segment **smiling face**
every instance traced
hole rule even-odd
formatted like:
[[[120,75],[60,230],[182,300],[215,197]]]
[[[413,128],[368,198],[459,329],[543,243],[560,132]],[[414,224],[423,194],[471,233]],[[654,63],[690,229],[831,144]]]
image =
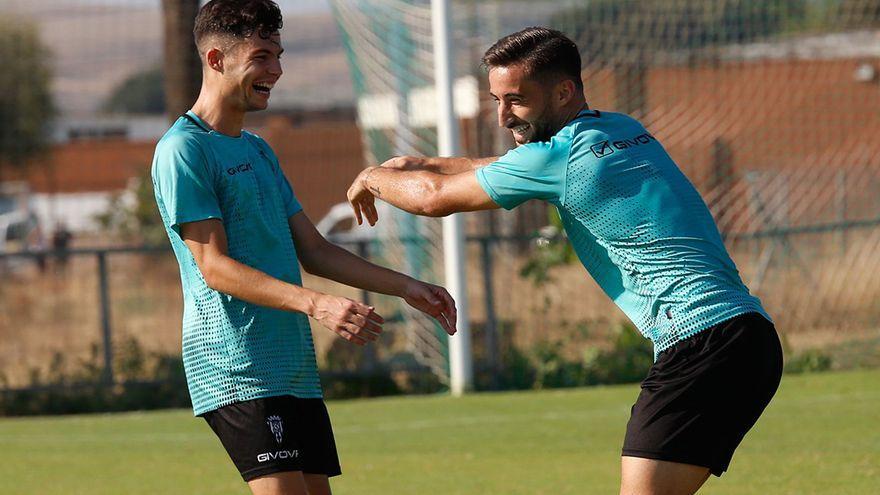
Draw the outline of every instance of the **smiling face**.
[[[520,145],[536,141],[547,141],[560,129],[557,105],[554,105],[554,88],[530,78],[522,67],[518,65],[494,67],[490,68],[488,76],[491,95],[498,105],[497,113],[499,126],[510,129],[516,143]]]
[[[263,38],[256,34],[237,42],[229,49],[224,57],[223,86],[225,99],[239,110],[247,112],[267,109],[272,88],[283,73],[280,62],[280,57],[283,51],[280,42],[280,35],[276,32],[267,38]]]

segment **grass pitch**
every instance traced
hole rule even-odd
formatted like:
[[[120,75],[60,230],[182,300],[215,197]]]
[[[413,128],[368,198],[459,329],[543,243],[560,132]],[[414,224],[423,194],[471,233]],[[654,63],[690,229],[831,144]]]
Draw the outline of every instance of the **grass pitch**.
[[[333,481],[334,494],[617,494],[620,446],[630,407],[638,392],[637,385],[530,392],[478,394],[459,399],[442,396],[397,398],[330,402],[330,409],[345,475]],[[249,492],[206,424],[183,411],[35,418],[0,419],[0,494],[245,494]],[[880,370],[785,376],[776,398],[735,455],[730,471],[720,479],[711,478],[700,494],[873,494],[880,485]]]

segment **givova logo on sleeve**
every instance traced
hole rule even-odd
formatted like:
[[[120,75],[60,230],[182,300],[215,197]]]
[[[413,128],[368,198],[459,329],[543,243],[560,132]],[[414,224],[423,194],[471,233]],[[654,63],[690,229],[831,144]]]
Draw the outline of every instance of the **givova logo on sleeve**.
[[[606,140],[591,146],[591,150],[598,159],[614,153],[615,149],[619,150],[623,150],[657,141],[657,139],[647,132],[631,138],[611,141]]]
[[[608,155],[612,154],[615,150],[609,145],[609,141],[606,140],[591,146],[591,150],[597,158],[601,158]]]

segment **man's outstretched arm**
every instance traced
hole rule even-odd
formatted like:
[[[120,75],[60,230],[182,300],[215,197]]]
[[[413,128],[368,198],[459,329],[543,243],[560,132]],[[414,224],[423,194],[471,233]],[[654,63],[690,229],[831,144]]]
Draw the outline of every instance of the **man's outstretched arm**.
[[[417,215],[437,217],[444,216],[457,212],[497,209],[499,205],[493,201],[477,181],[475,170],[471,170],[451,175],[446,175],[424,170],[405,170],[383,167],[371,167],[364,170],[355,180],[348,192],[348,199],[354,210],[358,223],[362,223],[364,215],[371,225],[375,224],[378,218],[373,199],[378,198],[396,207]]]
[[[305,270],[312,274],[365,290],[401,297],[411,306],[433,317],[450,336],[456,332],[456,311],[453,299],[444,288],[418,280],[398,272],[371,263],[328,241],[319,233],[305,213],[301,211],[288,219],[299,260]]]
[[[346,298],[325,294],[277,279],[261,271],[239,262],[228,255],[227,238],[222,222],[217,218],[181,224],[181,236],[191,252],[208,287],[250,303],[282,310],[301,312],[313,317],[324,326],[347,340],[360,345],[376,340],[382,329],[383,318],[376,313],[372,307]]]
[[[427,157],[405,156],[398,156],[385,161],[381,166],[387,168],[403,170],[423,170],[439,174],[452,175],[474,170],[481,167],[488,165],[498,159],[498,157],[472,158],[468,157]]]

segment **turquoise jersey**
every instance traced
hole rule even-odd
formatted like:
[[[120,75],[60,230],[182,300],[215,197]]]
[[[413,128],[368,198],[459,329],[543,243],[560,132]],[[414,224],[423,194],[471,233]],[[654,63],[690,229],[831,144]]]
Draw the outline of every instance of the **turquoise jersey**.
[[[655,356],[679,341],[740,314],[755,312],[769,318],[756,297],[750,295],[726,249],[712,216],[696,190],[659,143],[637,120],[622,114],[585,110],[547,142],[528,143],[512,150],[495,162],[477,170],[477,179],[484,190],[500,206],[510,209],[529,199],[544,199],[557,207],[568,235],[580,260],[602,289],[633,322],[641,333],[654,343]]]
[[[322,398],[310,326],[306,315],[258,306],[219,292],[208,287],[190,251],[180,236],[180,224],[209,219],[221,219],[228,239],[228,256],[283,281],[301,286],[301,275],[288,219],[301,208],[270,147],[256,135],[243,131],[240,137],[231,137],[212,130],[193,113],[189,112],[177,120],[157,144],[152,166],[152,176],[157,204],[180,268],[184,301],[182,347],[183,361],[194,412],[196,416],[232,403],[258,398],[288,394],[303,398]]]

